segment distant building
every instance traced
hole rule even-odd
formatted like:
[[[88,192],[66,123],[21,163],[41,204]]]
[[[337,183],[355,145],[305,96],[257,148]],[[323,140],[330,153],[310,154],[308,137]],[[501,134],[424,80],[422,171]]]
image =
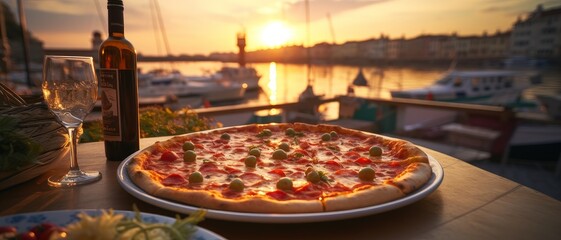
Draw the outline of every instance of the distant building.
[[[507,56],[510,45],[510,32],[504,32],[497,31],[495,34],[491,35],[484,33],[480,36],[472,35],[474,36],[468,36],[458,37],[456,41],[456,47],[457,59],[461,60],[464,59],[468,60],[487,59],[501,59]]]
[[[359,42],[355,41],[351,41],[343,44],[338,45],[334,45],[332,49],[331,50],[331,54],[332,58],[336,61],[352,61],[356,60],[357,56],[359,56],[360,51],[359,50]]]
[[[315,61],[322,60],[324,61],[322,62],[330,62],[332,58],[331,53],[332,49],[334,45],[327,43],[326,44],[325,42],[314,45],[311,50],[311,55]]]
[[[454,45],[451,37],[447,35],[423,35],[404,41],[400,50],[400,59],[407,61],[437,61],[448,60],[452,59],[455,53]]]
[[[514,57],[519,56],[534,58],[552,59],[561,57],[561,7],[546,10],[539,4],[536,9],[525,18],[519,18],[514,24],[512,28],[512,34],[510,44],[510,56]]]
[[[389,37],[385,36],[386,35],[381,34],[379,38],[375,39],[370,39],[359,43],[359,51],[360,57],[366,60],[385,60],[387,56],[388,48]]]
[[[387,46],[387,60],[391,61],[395,61],[400,59],[401,50],[403,46],[405,41],[406,41],[404,37],[397,39],[389,40]]]

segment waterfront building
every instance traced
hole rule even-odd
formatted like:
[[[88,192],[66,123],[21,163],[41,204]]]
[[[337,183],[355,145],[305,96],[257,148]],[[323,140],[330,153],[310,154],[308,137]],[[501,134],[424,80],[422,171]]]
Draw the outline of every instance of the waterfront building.
[[[456,41],[456,45],[455,48],[457,52],[457,58],[460,60],[469,60],[492,59],[502,59],[506,57],[510,46],[510,32],[503,32],[497,31],[494,35],[489,35],[485,32],[480,36],[475,35],[458,37]]]
[[[314,45],[311,49],[311,55],[316,61],[317,62],[323,62],[327,63],[331,61],[331,50],[334,45],[325,42]]]
[[[561,56],[561,7],[549,9],[544,9],[542,5],[538,5],[534,11],[530,13],[524,18],[519,17],[512,27],[512,36],[510,44],[510,56],[515,57],[524,56],[522,57],[545,59],[559,59]]]
[[[400,60],[409,61],[437,61],[448,60],[452,59],[455,53],[454,46],[453,42],[450,36],[446,35],[423,35],[404,41],[402,47],[400,51]]]
[[[359,46],[359,42],[357,41],[351,41],[347,42],[343,43],[345,44],[335,45],[333,46],[331,54],[332,58],[336,61],[355,61],[358,59],[356,58],[360,56]]]
[[[360,42],[358,51],[359,57],[370,61],[383,60],[387,58],[388,47],[389,37],[385,36],[386,35],[381,34],[379,38],[375,38]]]
[[[389,40],[387,44],[387,52],[386,59],[391,62],[396,61],[400,59],[401,50],[403,45],[405,41],[405,39],[404,37],[396,39],[390,40]]]
[[[456,54],[456,50],[455,46],[457,37],[455,34],[449,35],[451,36],[445,35],[439,35],[428,38],[428,48],[429,58],[433,60],[440,61],[450,61],[454,59]]]

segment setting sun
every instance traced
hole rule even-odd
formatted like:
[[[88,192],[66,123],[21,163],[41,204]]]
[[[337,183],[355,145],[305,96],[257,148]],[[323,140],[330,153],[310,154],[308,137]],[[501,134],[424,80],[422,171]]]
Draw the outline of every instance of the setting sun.
[[[277,47],[281,46],[285,44],[289,41],[292,36],[292,33],[288,26],[286,26],[283,22],[279,21],[274,21],[276,22],[271,22],[264,26],[261,33],[261,40],[264,45],[268,47]]]

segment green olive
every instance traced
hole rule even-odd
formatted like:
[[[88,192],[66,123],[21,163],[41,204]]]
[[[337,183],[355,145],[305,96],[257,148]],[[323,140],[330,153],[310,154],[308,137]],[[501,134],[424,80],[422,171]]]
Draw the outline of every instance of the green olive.
[[[235,178],[230,182],[229,187],[230,190],[238,192],[242,192],[244,190],[245,186],[242,180],[238,178]]]
[[[249,152],[249,154],[254,156],[258,158],[259,157],[260,157],[261,152],[259,148],[252,148]]]
[[[290,147],[288,143],[284,142],[282,143],[277,147],[280,149],[285,150],[283,151],[288,152],[290,149]]]
[[[203,175],[200,172],[196,171],[189,175],[189,183],[194,183],[192,184],[198,183],[202,183],[204,178],[203,179]]]
[[[269,129],[263,129],[258,135],[258,136],[263,137],[267,137],[272,135],[272,131]]]
[[[273,153],[272,158],[278,160],[282,160],[288,158],[288,157],[287,153],[283,150],[282,149],[278,149]]]
[[[224,140],[230,140],[231,137],[230,136],[228,133],[223,133],[220,138]]]
[[[195,152],[192,150],[187,150],[186,152],[185,150],[184,156],[183,158],[185,162],[193,162],[195,161],[197,156]]]
[[[321,178],[318,172],[314,170],[312,170],[306,174],[306,180],[313,183],[318,183],[321,179]]]
[[[368,167],[365,167],[360,170],[358,174],[359,178],[360,179],[364,181],[372,181],[375,177],[375,172],[372,168]]]
[[[252,168],[256,167],[257,159],[255,156],[251,155],[250,155],[246,157],[244,161],[246,167],[252,167]]]
[[[380,147],[376,146],[372,146],[369,150],[370,157],[371,156],[381,156],[382,154],[382,149]]]
[[[293,181],[286,177],[284,177],[280,179],[279,180],[276,185],[277,189],[284,190],[292,190],[293,188]]]
[[[293,128],[288,128],[285,130],[285,134],[288,136],[293,136],[297,133],[296,132]]]
[[[334,131],[332,131],[329,133],[332,139],[334,139],[338,138],[338,133]]]
[[[330,141],[331,139],[331,135],[329,133],[325,133],[321,136],[321,140],[324,141]]]
[[[190,150],[194,150],[195,146],[193,143],[194,142],[188,141],[184,143],[182,147],[183,150],[186,151]]]

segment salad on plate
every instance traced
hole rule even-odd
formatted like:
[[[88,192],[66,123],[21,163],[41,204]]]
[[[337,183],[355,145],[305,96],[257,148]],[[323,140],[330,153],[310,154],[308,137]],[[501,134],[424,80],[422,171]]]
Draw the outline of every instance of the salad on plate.
[[[155,240],[176,239],[180,240],[193,239],[224,239],[196,225],[205,218],[206,210],[200,210],[185,218],[176,217],[175,219],[153,214],[141,213],[135,209],[135,211],[93,210],[79,210],[57,211],[15,215],[0,218],[0,240],[8,239],[21,240],[33,239],[42,240],[74,239],[123,240]]]

